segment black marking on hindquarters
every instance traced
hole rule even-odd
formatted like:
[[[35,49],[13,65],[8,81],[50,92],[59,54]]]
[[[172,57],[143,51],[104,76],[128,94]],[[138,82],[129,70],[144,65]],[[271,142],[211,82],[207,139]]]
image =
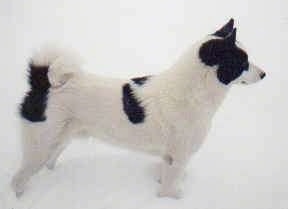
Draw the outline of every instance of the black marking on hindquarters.
[[[138,77],[130,79],[136,84],[140,86],[146,83],[147,79],[148,80],[150,76],[144,76],[142,77]]]
[[[23,101],[20,106],[20,113],[23,118],[29,121],[34,122],[38,122],[45,121],[46,119],[45,112],[47,104],[47,99],[49,91],[50,85],[47,74],[48,72],[48,66],[34,66],[33,64],[29,64],[29,69],[30,67],[28,80],[31,88],[30,89],[25,96]]]
[[[142,107],[140,102],[135,96],[133,93],[133,91],[129,83],[126,83],[122,88],[122,95],[123,109],[129,120],[131,122],[134,124],[143,123],[145,118],[145,112],[144,107]]]

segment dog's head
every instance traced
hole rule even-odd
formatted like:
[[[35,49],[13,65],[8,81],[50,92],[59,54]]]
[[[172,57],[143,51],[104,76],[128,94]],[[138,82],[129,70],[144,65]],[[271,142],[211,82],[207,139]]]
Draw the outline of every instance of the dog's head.
[[[216,74],[219,81],[225,85],[237,83],[244,84],[249,84],[257,82],[265,77],[265,72],[255,65],[248,60],[248,56],[244,49],[242,48],[240,43],[236,39],[236,28],[234,28],[234,21],[232,18],[227,24],[213,34],[208,36],[201,44],[199,50],[199,55],[200,59],[205,65],[211,67],[214,71],[216,69]]]

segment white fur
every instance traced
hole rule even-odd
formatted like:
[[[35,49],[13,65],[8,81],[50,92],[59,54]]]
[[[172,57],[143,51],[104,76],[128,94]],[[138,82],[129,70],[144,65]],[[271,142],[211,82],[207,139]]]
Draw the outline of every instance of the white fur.
[[[23,160],[22,167],[15,176],[12,183],[17,195],[22,194],[25,185],[31,176],[45,165],[49,168],[53,168],[58,157],[74,135],[94,136],[107,142],[132,149],[136,149],[155,154],[163,157],[163,164],[161,168],[161,187],[158,196],[168,196],[177,198],[181,196],[180,180],[183,176],[185,168],[192,154],[197,151],[204,140],[210,127],[212,118],[231,86],[220,83],[216,76],[216,67],[212,68],[203,64],[198,57],[198,50],[202,41],[197,43],[190,49],[168,70],[158,75],[153,76],[141,87],[134,84],[129,80],[125,80],[105,78],[81,71],[81,67],[66,53],[57,51],[52,53],[46,50],[38,52],[31,60],[36,65],[49,65],[49,79],[52,84],[49,94],[48,103],[46,111],[47,121],[38,123],[32,123],[23,119]],[[134,124],[129,121],[123,110],[122,99],[122,87],[125,82],[130,82],[136,97],[140,99],[145,109],[146,117],[144,123]],[[259,80],[259,74],[251,71],[250,76],[244,75],[239,78],[239,82],[243,79],[249,79],[249,83]],[[209,35],[205,40],[212,39]]]

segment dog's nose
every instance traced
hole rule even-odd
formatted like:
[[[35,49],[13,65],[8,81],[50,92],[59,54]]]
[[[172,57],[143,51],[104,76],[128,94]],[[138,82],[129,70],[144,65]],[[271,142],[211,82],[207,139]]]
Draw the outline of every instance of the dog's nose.
[[[266,75],[266,73],[265,72],[261,72],[260,74],[260,78],[263,79]]]

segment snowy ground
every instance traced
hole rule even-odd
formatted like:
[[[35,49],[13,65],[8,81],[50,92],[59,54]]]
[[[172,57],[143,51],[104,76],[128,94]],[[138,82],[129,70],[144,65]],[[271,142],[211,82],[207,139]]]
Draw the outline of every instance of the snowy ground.
[[[0,209],[129,209],[288,209],[288,203],[288,142],[287,125],[288,111],[287,77],[288,17],[287,12],[288,4],[286,0],[263,1],[257,0],[228,1],[220,0],[214,2],[205,0],[195,3],[187,0],[145,1],[136,0],[76,1],[52,0],[48,1],[30,0],[23,1],[9,0],[0,2],[0,23],[1,27],[0,52],[1,60],[0,93],[1,97],[0,122],[1,126],[0,139]],[[185,196],[182,200],[161,199],[156,197],[158,185],[156,181],[158,160],[149,156],[120,149],[108,147],[93,140],[75,141],[63,154],[54,171],[43,170],[32,179],[25,194],[20,200],[16,200],[8,185],[11,177],[19,165],[20,158],[19,149],[19,131],[17,117],[17,106],[26,88],[25,78],[25,64],[33,49],[47,41],[55,41],[72,46],[80,52],[85,60],[87,70],[100,74],[118,77],[128,77],[159,72],[169,66],[189,44],[215,29],[230,18],[234,17],[238,26],[238,39],[246,45],[252,60],[266,70],[267,76],[264,81],[253,86],[233,88],[214,120],[214,125],[203,147],[191,161],[185,186]]]

